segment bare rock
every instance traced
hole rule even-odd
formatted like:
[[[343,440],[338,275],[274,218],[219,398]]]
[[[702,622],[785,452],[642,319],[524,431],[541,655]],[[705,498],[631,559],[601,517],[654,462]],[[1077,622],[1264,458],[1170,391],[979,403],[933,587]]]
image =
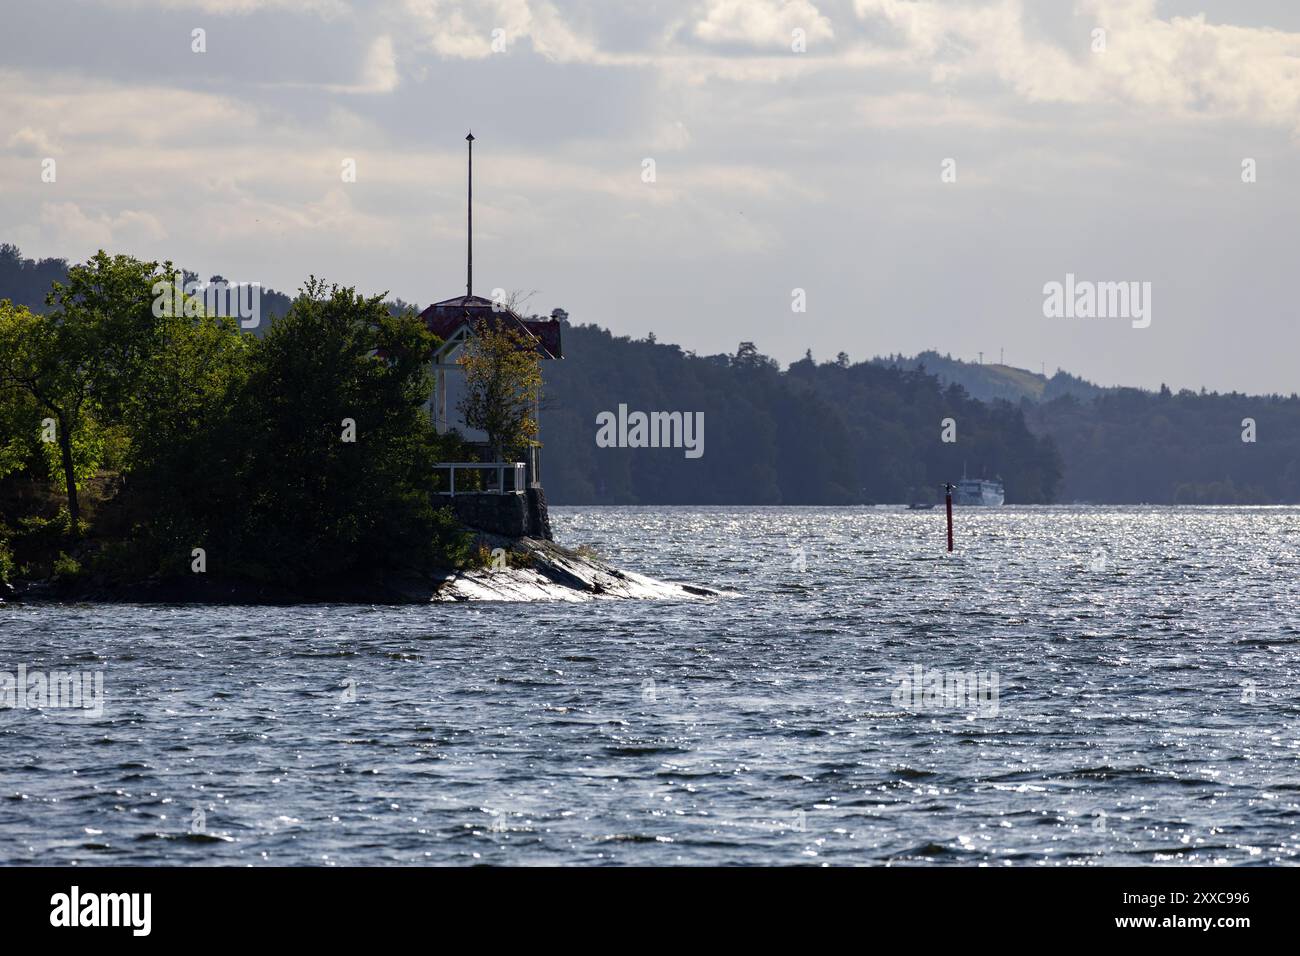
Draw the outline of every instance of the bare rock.
[[[435,601],[536,601],[544,600],[581,601],[625,598],[642,599],[694,600],[720,597],[724,593],[705,587],[662,581],[616,568],[597,556],[568,549],[549,541],[535,538],[499,539],[487,534],[483,542],[489,547],[499,547],[527,557],[530,566],[490,568],[456,573],[447,577],[431,599]]]

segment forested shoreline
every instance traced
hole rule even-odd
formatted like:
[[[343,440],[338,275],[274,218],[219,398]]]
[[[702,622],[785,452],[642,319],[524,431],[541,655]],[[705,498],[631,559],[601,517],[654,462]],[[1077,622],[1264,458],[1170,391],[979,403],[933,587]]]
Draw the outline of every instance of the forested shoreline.
[[[541,434],[544,484],[552,504],[644,504],[842,505],[936,500],[942,483],[966,474],[1003,479],[1008,505],[1065,502],[1184,504],[1300,504],[1300,397],[1099,387],[1060,370],[1052,378],[1005,366],[983,366],[929,353],[909,359],[896,355],[853,363],[843,352],[833,360],[801,359],[783,370],[752,343],[741,343],[734,354],[704,356],[646,337],[617,336],[597,325],[564,322],[564,361],[545,363]],[[648,412],[703,413],[706,454],[688,459],[679,449],[597,447],[597,416],[621,406]],[[66,261],[24,259],[13,246],[0,247],[0,296],[41,310],[50,283],[68,275]],[[265,316],[287,315],[294,299],[282,292],[262,290]],[[410,311],[399,299],[382,305],[391,317]],[[942,441],[944,419],[954,421],[956,441]],[[1254,420],[1253,441],[1242,441],[1248,419]]]
[[[434,465],[464,454],[458,435],[438,435],[424,405],[432,388],[428,362],[437,341],[409,309],[395,316],[379,298],[309,278],[286,312],[259,337],[242,333],[230,318],[206,315],[192,298],[159,296],[179,272],[171,265],[101,253],[55,281],[42,314],[0,298],[0,581],[42,581],[66,590],[90,583],[107,588],[171,579],[237,582],[275,594],[333,599],[382,584],[390,575],[431,573],[471,563],[471,537],[433,492]]]

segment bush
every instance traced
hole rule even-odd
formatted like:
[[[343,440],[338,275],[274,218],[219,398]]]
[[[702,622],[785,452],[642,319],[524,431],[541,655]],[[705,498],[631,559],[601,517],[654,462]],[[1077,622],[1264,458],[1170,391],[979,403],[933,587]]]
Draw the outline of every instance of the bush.
[[[0,526],[0,584],[10,584],[15,574],[15,564],[12,553],[8,545],[8,535],[7,530]]]
[[[53,576],[56,581],[67,581],[76,579],[82,572],[81,566],[79,562],[62,551],[53,563]]]

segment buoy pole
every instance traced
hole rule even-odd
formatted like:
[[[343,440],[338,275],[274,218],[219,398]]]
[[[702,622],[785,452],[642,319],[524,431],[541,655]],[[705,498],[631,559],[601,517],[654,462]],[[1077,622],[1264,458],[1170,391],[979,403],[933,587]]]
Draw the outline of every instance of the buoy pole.
[[[953,505],[952,496],[953,485],[950,483],[945,483],[946,497],[947,537],[947,550],[950,554],[954,550],[953,527],[953,513],[952,509]]]

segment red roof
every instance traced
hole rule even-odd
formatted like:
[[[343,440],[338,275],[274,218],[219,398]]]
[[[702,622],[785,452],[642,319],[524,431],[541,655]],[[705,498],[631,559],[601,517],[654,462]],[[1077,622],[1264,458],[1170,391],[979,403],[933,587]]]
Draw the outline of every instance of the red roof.
[[[445,341],[466,324],[472,329],[481,322],[486,322],[490,328],[511,327],[530,337],[537,345],[537,349],[544,359],[562,359],[560,323],[555,319],[524,319],[511,309],[501,305],[495,308],[491,300],[478,296],[461,296],[432,304],[419,314],[430,331]]]

